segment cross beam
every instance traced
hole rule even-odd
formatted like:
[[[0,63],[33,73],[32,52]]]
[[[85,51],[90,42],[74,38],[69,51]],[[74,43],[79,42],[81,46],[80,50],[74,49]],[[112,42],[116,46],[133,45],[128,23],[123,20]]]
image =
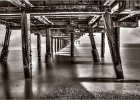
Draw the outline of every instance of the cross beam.
[[[24,10],[28,13],[41,13],[54,12],[58,12],[56,11],[63,12],[87,12],[85,11],[92,12],[101,12],[100,8],[104,6],[99,7],[101,6],[94,6],[94,7],[87,5],[82,7],[86,7],[84,8],[79,8],[82,6],[78,5],[77,6],[76,8],[72,6],[68,5],[65,7],[62,6],[61,9],[59,5],[52,6],[48,5],[49,6],[36,6],[30,7],[26,6],[29,8],[24,8]],[[0,7],[0,13],[5,13],[5,11],[13,13],[19,13],[21,10],[18,8],[20,7],[15,4],[16,7]]]
[[[130,14],[120,19],[119,20],[119,21],[123,21],[127,19],[135,16],[139,14]]]
[[[31,16],[41,16],[45,15],[47,17],[85,17],[97,15],[101,15],[105,12],[46,12],[42,13],[42,12],[39,13],[35,12],[33,12],[28,14],[31,14]],[[3,12],[5,13],[0,13],[0,16],[12,16],[10,17],[15,16],[21,16],[21,12],[15,13],[13,13],[9,12],[11,13]]]
[[[45,24],[49,23],[50,24],[54,24],[52,22],[48,20],[45,16],[41,16],[37,17],[38,16],[34,17],[37,18],[37,19]],[[31,7],[35,7],[27,0],[23,0],[27,6]]]
[[[18,7],[25,7],[25,5],[23,5],[23,3],[19,0],[0,0],[1,1],[7,1],[13,4]]]
[[[59,28],[63,29],[67,29],[69,28],[65,25],[31,25],[31,30],[45,30],[46,28],[47,26],[47,28],[56,29],[61,29]],[[11,26],[11,29],[16,30],[20,30],[21,28],[21,26],[19,25],[15,25],[17,26]],[[81,29],[86,29],[87,28],[86,24],[85,26],[77,27],[74,28]]]
[[[0,20],[0,24],[6,25],[10,24],[8,25],[14,26],[19,25],[13,22],[8,22],[4,20]]]
[[[8,0],[10,3],[14,4],[15,6],[17,6],[17,7],[25,7],[25,5],[24,4],[26,4],[27,5],[27,7],[35,7],[28,0],[22,0],[22,1],[21,0]],[[48,19],[44,17],[34,17],[37,18],[41,22],[45,24],[52,24],[52,23],[50,23],[50,21],[48,21]],[[22,3],[22,2],[24,2]],[[25,3],[23,4],[23,3]]]
[[[89,21],[88,25],[92,26],[96,24],[101,18],[101,16],[99,15],[95,15],[95,17],[94,15],[90,21]]]
[[[104,6],[110,6],[117,0],[107,0],[104,4]]]

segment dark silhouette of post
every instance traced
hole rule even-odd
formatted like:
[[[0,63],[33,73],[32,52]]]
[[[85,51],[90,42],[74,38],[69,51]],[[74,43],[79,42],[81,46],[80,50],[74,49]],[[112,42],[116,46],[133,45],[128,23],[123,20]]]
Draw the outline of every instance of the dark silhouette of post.
[[[89,26],[89,35],[92,49],[91,53],[92,51],[92,54],[94,62],[99,62],[100,61],[98,52],[96,46],[93,34],[92,28],[93,27]]]
[[[104,58],[105,50],[105,33],[103,31],[101,34],[101,58]]]
[[[61,38],[57,38],[59,39],[59,50],[61,50]]]
[[[62,48],[62,39],[60,37],[60,51]]]
[[[54,51],[53,47],[54,41],[53,42],[53,37],[51,37],[51,53],[53,57],[53,49]]]
[[[51,62],[51,43],[50,38],[51,40],[50,29],[48,27],[46,30],[46,62]]]
[[[54,38],[54,43],[55,47],[54,45],[55,49],[55,52],[57,52],[57,40],[58,39]]]
[[[39,33],[37,33],[37,47],[38,57],[41,57],[41,34]]]
[[[57,53],[59,50],[59,48],[60,44],[59,46],[60,42],[58,37],[57,39]]]
[[[74,32],[71,32],[71,57],[75,56],[74,55]]]
[[[10,41],[11,31],[9,23],[6,27],[6,31],[5,38],[2,51],[1,52],[0,58],[0,62],[7,62],[7,61],[9,50],[8,51]]]
[[[63,39],[63,43],[62,47],[64,48],[66,45],[66,41],[67,40]]]

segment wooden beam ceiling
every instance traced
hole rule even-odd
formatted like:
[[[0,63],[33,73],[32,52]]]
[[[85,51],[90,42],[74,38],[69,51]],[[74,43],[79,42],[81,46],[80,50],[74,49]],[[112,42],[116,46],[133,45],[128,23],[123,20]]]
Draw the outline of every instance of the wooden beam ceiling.
[[[18,7],[19,11],[20,9],[20,12],[22,12],[20,8],[19,10],[19,8],[25,7],[26,8],[31,7],[35,7],[27,0],[21,0],[23,1],[19,0],[6,0]],[[38,16],[34,17],[39,20],[41,22],[45,24],[49,24],[50,22],[49,20],[48,22],[48,19],[44,17],[41,16],[37,17]],[[10,8],[10,10],[11,10],[11,9]],[[7,11],[6,10],[6,12],[7,12]],[[51,23],[51,24],[52,24],[53,23]]]
[[[102,4],[102,2],[106,1],[105,0],[28,0],[35,5],[40,5],[38,4],[44,5],[44,6],[49,4],[50,5],[57,5],[61,4],[60,5],[62,4],[67,5],[72,4],[76,5],[74,4],[79,4],[80,5],[85,4],[89,5],[89,4],[93,5],[97,5]],[[39,3],[37,2],[39,1]]]
[[[89,23],[91,25],[95,24],[96,22],[100,20],[100,17],[104,12],[103,9],[103,7],[109,6],[110,9],[113,5],[117,5],[116,4],[121,1],[115,0],[58,0],[60,1],[56,0],[0,0],[0,19],[6,22],[12,22],[18,24],[20,24],[21,12],[22,14],[23,9],[20,8],[24,8],[25,12],[31,14],[31,23],[34,25],[38,26],[43,23],[44,24],[48,25],[49,24],[54,25],[52,24],[59,25],[67,25],[69,20],[75,20],[75,24],[80,27],[80,25],[82,26],[83,24],[86,25]],[[117,15],[120,19],[120,21],[124,21],[138,15],[139,17],[140,13],[138,10],[134,15],[133,11],[129,12],[120,12],[119,15]],[[115,12],[114,14],[113,12],[112,16],[116,16]],[[91,17],[90,21],[87,20]],[[96,18],[93,17],[98,16],[100,16]],[[129,16],[132,15],[134,16]]]
[[[49,23],[52,24],[54,23],[50,22],[55,20],[55,23],[63,20],[60,19],[60,17],[66,17],[67,20],[72,19],[74,18],[72,17],[89,17],[90,15],[92,16],[94,14],[100,14],[102,13],[96,11],[101,11],[100,10],[99,5],[101,4],[98,2],[92,2],[92,4],[95,3],[93,4],[98,4],[97,6],[89,5],[88,4],[91,3],[92,0],[87,4],[88,3],[86,2],[82,3],[85,5],[77,5],[76,3],[71,5],[64,4],[56,6],[55,4],[50,6],[40,6],[42,5],[34,7],[33,4],[29,3],[31,2],[33,3],[34,1],[22,0],[22,3],[21,0],[13,1],[15,0],[2,0],[4,1],[8,1],[12,3],[13,5],[15,1],[16,3],[14,4],[18,7],[9,6],[11,7],[0,7],[0,11],[1,15],[0,16],[2,16],[4,15],[3,19],[4,18],[5,18],[5,14],[9,16],[9,14],[10,12],[12,16],[13,15],[15,14],[16,18],[18,15],[20,19],[20,15],[22,11],[22,9],[18,9],[24,7],[26,8],[24,9],[26,13],[31,13],[31,17],[32,16],[45,24]],[[81,19],[77,23],[78,24],[87,23]],[[49,19],[45,17],[53,17],[54,19],[49,20]],[[8,19],[8,18],[5,20],[9,21],[7,20],[11,21],[13,19]],[[36,20],[33,22],[31,23],[37,24]],[[17,23],[21,22],[19,20],[21,19],[17,20]],[[89,10],[91,11],[95,11],[90,13]],[[54,18],[59,17],[57,20]],[[66,12],[63,11],[65,10]],[[81,12],[76,12],[79,11]],[[44,4],[46,5],[46,3]],[[82,11],[83,9],[83,13]],[[47,10],[47,14],[46,12]],[[85,12],[86,10],[87,12]],[[55,12],[56,11],[58,12]],[[51,12],[53,13],[50,13]],[[88,16],[87,14],[88,13]],[[70,18],[71,17],[73,18]]]
[[[44,16],[35,16],[35,18],[39,20],[41,22],[45,24],[52,24],[52,25],[54,24],[50,21]],[[27,5],[27,9],[29,6],[30,8],[35,7],[27,0],[23,0],[23,2]]]
[[[103,11],[100,9],[104,6],[98,6],[96,5],[97,6],[88,5],[84,6],[86,5],[80,6],[82,5],[77,5],[73,6],[69,5],[65,6],[67,5],[63,6],[55,5],[56,6],[52,6],[48,5],[50,6],[44,6],[32,7],[26,8],[24,9],[26,13],[42,13],[57,12],[99,12]],[[0,7],[0,13],[21,13],[21,8],[20,10],[18,6],[16,7]]]

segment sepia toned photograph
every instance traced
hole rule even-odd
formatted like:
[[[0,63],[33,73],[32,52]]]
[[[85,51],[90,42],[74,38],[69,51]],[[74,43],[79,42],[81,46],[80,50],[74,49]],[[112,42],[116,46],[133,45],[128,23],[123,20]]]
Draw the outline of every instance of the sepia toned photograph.
[[[10,99],[17,100],[15,99],[24,100],[42,100],[40,99],[49,100],[111,100],[109,99],[118,100],[140,100],[140,0],[0,0],[0,100],[5,100]]]

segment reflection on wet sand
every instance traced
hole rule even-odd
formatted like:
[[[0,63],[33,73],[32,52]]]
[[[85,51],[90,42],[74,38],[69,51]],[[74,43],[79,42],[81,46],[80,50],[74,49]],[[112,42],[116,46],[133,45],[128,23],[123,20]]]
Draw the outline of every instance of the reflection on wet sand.
[[[10,80],[9,71],[9,67],[7,63],[1,63],[2,74],[1,72],[2,79],[3,91],[5,94],[6,99],[11,99],[11,94],[9,90],[10,90]]]
[[[33,95],[33,93],[32,86],[33,88],[32,84],[32,80],[30,79],[26,79],[25,82],[24,92],[25,94],[25,99],[32,99]]]
[[[92,60],[90,45],[88,44],[75,44],[75,56],[71,59],[70,54],[65,52],[69,52],[70,48],[69,47],[65,48],[60,51],[54,56],[53,55],[52,63],[46,62],[45,56],[43,56],[39,58],[38,57],[33,55],[33,76],[32,79],[25,80],[23,72],[22,59],[17,59],[18,56],[12,56],[11,58],[9,54],[9,59],[8,63],[2,64],[0,64],[0,69],[1,69],[0,73],[1,77],[0,82],[0,99],[14,99],[18,98],[29,99],[36,98],[41,99],[39,98],[46,99],[56,99],[73,98],[80,99],[78,98],[92,99],[99,95],[95,95],[95,92],[111,92],[113,91],[118,92],[122,94],[125,92],[134,93],[140,93],[140,77],[139,79],[140,72],[139,74],[140,66],[139,68],[140,62],[138,61],[134,61],[137,63],[132,63],[134,60],[132,56],[137,57],[136,55],[138,55],[139,48],[130,50],[129,48],[125,49],[121,49],[123,62],[123,67],[125,76],[125,80],[117,80],[114,71],[111,59],[110,58],[109,52],[106,50],[105,60],[104,58],[98,65],[97,63],[93,63],[93,58]],[[12,55],[17,54],[21,54],[21,53],[20,49],[19,51],[12,51]],[[45,49],[42,48],[42,55],[45,55]],[[129,56],[128,61],[126,60],[127,56]],[[35,50],[33,48],[33,53],[34,55]],[[128,72],[131,72],[133,74],[128,74]],[[134,53],[132,55],[130,51]],[[129,65],[134,65],[136,66],[131,66]],[[140,57],[139,55],[137,59]]]

